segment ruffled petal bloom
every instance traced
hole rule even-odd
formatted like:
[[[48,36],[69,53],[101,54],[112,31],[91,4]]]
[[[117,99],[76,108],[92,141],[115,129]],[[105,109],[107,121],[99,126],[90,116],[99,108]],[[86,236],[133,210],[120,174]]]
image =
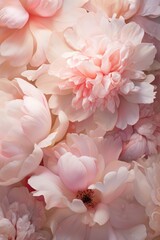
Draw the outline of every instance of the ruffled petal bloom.
[[[17,77],[21,67],[25,68],[29,64],[33,67],[38,67],[46,61],[46,56],[45,52],[52,30],[52,25],[54,21],[54,17],[59,10],[63,4],[63,0],[44,1],[42,0],[30,1],[16,0],[12,1],[8,0],[6,1],[1,1],[0,6],[0,31],[1,35],[0,40],[0,59],[1,57],[0,65],[10,65],[14,68],[14,72],[10,73],[7,68],[3,67],[1,76],[9,78]]]
[[[19,239],[23,240],[27,239],[34,240],[42,239],[51,240],[52,238],[50,231],[45,227],[46,221],[46,216],[43,202],[36,200],[29,192],[27,188],[23,187],[17,187],[9,188],[1,187],[0,190],[0,235],[1,239]]]
[[[160,165],[159,158],[160,158],[159,154],[151,156],[147,159],[141,159],[135,166],[135,186],[134,190],[135,192],[135,196],[138,202],[143,206],[144,206],[146,213],[149,219],[149,230],[152,238],[152,240],[154,236],[159,236],[160,232],[159,227],[160,217],[160,193],[159,189],[160,189],[159,173]]]
[[[139,120],[139,103],[146,103],[148,104],[153,102],[155,96],[154,87],[151,83],[154,79],[154,75],[146,75],[143,71],[147,70],[153,62],[156,52],[154,45],[147,43],[142,43],[144,33],[143,29],[133,22],[126,25],[123,18],[118,19],[114,18],[108,20],[99,14],[89,13],[84,13],[83,16],[77,19],[76,23],[59,33],[54,33],[50,40],[48,52],[48,59],[51,64],[48,71],[49,75],[49,79],[50,89],[48,90],[47,83],[45,88],[44,76],[40,77],[37,82],[37,86],[47,93],[52,95],[49,101],[50,107],[57,116],[61,110],[65,112],[68,118],[72,122],[80,122],[92,117],[96,123],[108,131],[113,129],[115,125],[123,130],[128,125],[133,125]],[[60,45],[55,49],[55,41]],[[106,122],[102,120],[105,118]]]
[[[39,144],[47,138],[51,130],[52,120],[46,99],[42,93],[32,85],[21,79],[17,79],[12,81],[8,81],[7,79],[1,79],[0,84],[0,90],[1,94],[0,101],[0,116],[1,114],[0,123],[0,130],[1,134],[0,147],[0,185],[9,185],[19,181],[37,168],[41,161],[43,156],[43,152],[38,144]]]
[[[52,148],[44,150],[44,166],[39,166],[35,172],[31,176],[28,181],[29,185],[34,189],[33,196],[43,196],[46,203],[46,209],[50,210],[50,214],[48,223],[56,239],[66,239],[67,236],[70,239],[85,239],[97,239],[99,233],[102,239],[113,239],[113,235],[116,240],[121,239],[129,238],[138,230],[137,239],[141,239],[146,236],[146,229],[143,224],[146,220],[144,209],[135,199],[132,193],[128,192],[133,185],[134,175],[133,170],[130,170],[130,164],[117,160],[121,151],[121,141],[112,137],[108,137],[108,139],[98,138],[93,139],[83,134],[67,134],[66,139],[57,144]],[[128,194],[130,197],[130,206],[138,207],[138,211],[142,214],[141,218],[129,220],[128,208],[124,209],[118,201],[127,201]],[[124,210],[126,216],[122,221],[120,229],[117,227],[116,222],[120,218],[116,214]],[[127,216],[128,221],[124,220]],[[118,211],[115,209],[118,205]],[[111,210],[114,214],[111,216]],[[74,223],[74,229],[72,226]],[[121,217],[123,218],[123,213]]]

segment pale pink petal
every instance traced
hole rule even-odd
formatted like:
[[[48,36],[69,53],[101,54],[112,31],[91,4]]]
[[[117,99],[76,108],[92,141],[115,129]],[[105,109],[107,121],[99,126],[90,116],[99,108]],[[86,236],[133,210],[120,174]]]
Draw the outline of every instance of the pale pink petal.
[[[152,64],[156,54],[156,49],[153,44],[140,43],[136,48],[135,46],[135,50],[131,58],[131,60],[129,64],[128,63],[128,68],[132,68],[138,70],[144,70],[150,67],[151,63]],[[144,59],[145,59],[145,61],[141,60]]]
[[[139,27],[136,23],[132,22],[130,23],[129,23],[122,28],[121,35],[121,41],[124,43],[130,42],[128,41],[134,42],[135,46],[136,45],[140,44],[143,38],[144,34],[143,28]]]
[[[136,22],[145,30],[145,32],[151,36],[156,38],[156,39],[160,40],[160,31],[158,19],[157,17],[157,21],[152,19],[141,17],[143,16],[136,16],[132,19]]]
[[[49,114],[39,101],[36,100],[31,97],[25,97],[24,100],[24,111],[25,115],[21,118],[21,122],[24,133],[29,136],[30,140],[33,142],[39,142],[43,139],[49,134],[51,127],[51,118]],[[41,129],[41,131],[38,130]]]
[[[32,14],[36,14],[43,17],[50,17],[54,15],[59,9],[62,6],[63,0],[26,0],[25,3],[26,6]]]
[[[128,169],[125,167],[120,167],[118,171],[117,172],[113,171],[112,171],[108,173],[104,176],[104,180],[103,183],[99,182],[90,186],[89,188],[92,189],[96,189],[103,193],[106,196],[114,192],[116,192],[116,193],[114,197],[117,197],[117,193],[119,195],[122,193],[116,190],[119,188],[121,188],[122,185],[124,188],[123,184],[127,182],[129,175]]]
[[[37,67],[44,63],[46,60],[46,50],[48,46],[49,40],[51,35],[51,31],[49,29],[45,28],[39,28],[39,25],[33,22],[31,23],[30,24],[30,30],[36,42],[37,46],[36,45],[36,50],[33,55],[31,60],[30,63],[32,66]]]
[[[146,239],[147,235],[146,229],[145,225],[141,225],[143,224],[136,226],[132,228],[123,230],[118,230],[116,236],[117,234],[117,240],[124,240],[128,239],[133,240],[139,240]]]
[[[149,186],[149,183],[148,183],[146,178],[144,174],[137,168],[139,167],[135,167],[135,183],[134,190],[135,196],[138,202],[142,204],[142,205],[146,205],[150,198],[151,186]]]
[[[95,122],[107,131],[109,131],[113,129],[116,124],[117,120],[118,114],[117,112],[113,113],[112,113],[107,109],[103,110],[105,111],[101,111],[97,110],[94,115],[94,118]]]
[[[109,208],[104,204],[100,203],[102,204],[98,204],[95,214],[94,215],[94,219],[93,217],[94,222],[98,223],[99,225],[103,225],[108,221],[110,216],[109,212]]]
[[[155,91],[154,93],[155,88],[154,86],[146,82],[135,83],[135,88],[128,93],[126,97],[125,96],[124,94],[124,99],[125,97],[127,101],[134,103],[141,103],[145,104],[145,103],[149,104],[147,103],[152,103],[154,101],[155,95]]]
[[[1,55],[9,59],[10,64],[13,66],[21,66],[28,63],[30,60],[32,55],[33,49],[33,40],[31,36],[27,31],[26,28],[14,32],[4,41],[2,42],[1,47]]]
[[[73,201],[72,202],[68,204],[69,208],[76,213],[83,213],[87,211],[87,210],[82,201],[78,199],[73,199]]]
[[[14,1],[14,3],[9,3],[12,5],[5,6],[4,4],[4,7],[1,7],[0,12],[0,26],[2,27],[6,27],[12,29],[20,29],[24,27],[27,22],[29,18],[29,14],[28,13],[23,7],[20,3],[19,1]]]
[[[144,16],[149,16],[154,17],[158,16],[156,17],[160,16],[160,2],[159,0],[151,2],[150,0],[145,0],[145,1],[143,0],[142,3],[142,5],[138,13],[139,15]]]
[[[119,113],[117,122],[116,126],[121,129],[125,129],[129,123],[130,126],[131,125],[135,124],[138,121],[139,117],[139,109],[138,104],[134,104],[123,99],[121,99],[121,101],[119,109]]]
[[[62,240],[66,240],[68,238],[70,240],[83,240],[85,239],[86,231],[86,225],[80,222],[79,215],[73,215],[71,216],[66,218],[62,220],[58,229],[57,229],[55,234],[57,239]]]
[[[142,136],[138,134],[134,133],[136,134],[132,135],[129,141],[124,147],[122,151],[121,158],[122,160],[129,161],[135,160],[141,157],[145,154],[146,150],[146,139]]]
[[[61,181],[60,181],[59,177],[54,174],[46,168],[41,166],[37,168],[34,174],[34,175],[31,176],[28,181],[29,185],[36,190],[33,194],[35,196],[44,196],[44,197],[46,204],[46,209],[50,209],[53,207],[60,205],[63,198],[62,187]]]
[[[35,147],[33,150],[33,151],[25,160],[21,161],[16,160],[12,161],[4,166],[3,167],[0,171],[0,184],[3,185],[10,185],[17,182],[22,179],[26,176],[32,172],[36,170],[42,159],[43,155],[42,151],[39,147],[35,145]]]
[[[82,190],[86,188],[88,184],[88,181],[87,170],[80,160],[81,159],[79,159],[70,153],[66,153],[59,159],[58,164],[58,171],[61,178],[64,184],[72,191]]]
[[[86,111],[82,109],[78,109],[76,112],[74,108],[70,107],[69,109],[68,106],[72,106],[72,96],[70,95],[63,96],[63,98],[59,97],[53,94],[49,100],[49,104],[50,108],[53,110],[53,113],[58,114],[59,114],[60,110],[58,109],[60,109],[65,112],[69,120],[73,122],[77,121],[81,121],[85,119],[91,115],[91,110]]]
[[[68,119],[65,114],[61,111],[57,117],[54,124],[52,131],[51,129],[52,133],[49,134],[48,137],[41,141],[38,145],[42,148],[52,145],[53,145],[57,142],[61,140],[63,138],[67,131],[68,127],[69,124]]]
[[[73,2],[72,0],[65,0],[63,4],[63,7],[66,11],[67,9],[70,10],[70,8],[74,8],[73,7],[77,8],[81,7],[87,2],[89,1],[87,0],[77,0]]]
[[[27,80],[32,81],[34,81],[45,72],[47,72],[48,68],[48,65],[46,64],[42,64],[39,68],[35,70],[31,70],[21,71],[22,72],[21,74],[22,76],[27,78]]]
[[[50,63],[52,63],[55,59],[61,55],[61,52],[63,55],[63,52],[69,51],[71,50],[63,40],[63,35],[58,34],[54,31],[53,31],[50,38],[47,50],[46,51],[47,58]]]

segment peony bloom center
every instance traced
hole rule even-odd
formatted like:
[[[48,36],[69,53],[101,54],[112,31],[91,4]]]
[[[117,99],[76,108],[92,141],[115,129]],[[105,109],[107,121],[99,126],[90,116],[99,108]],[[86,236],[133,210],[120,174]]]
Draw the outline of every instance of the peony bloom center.
[[[96,51],[95,56],[90,56],[89,48],[87,53],[84,51],[83,55],[79,52],[74,52],[70,57],[70,53],[65,55],[64,58],[66,58],[66,71],[67,75],[66,81],[59,84],[60,89],[64,89],[68,88],[72,89],[74,95],[72,102],[72,106],[77,109],[83,108],[84,109],[92,109],[93,112],[98,108],[102,109],[106,108],[110,108],[111,101],[118,106],[119,104],[118,96],[121,88],[125,83],[127,79],[124,77],[122,75],[126,66],[126,60],[130,52],[129,48],[125,49],[120,43],[120,46],[116,46],[116,50],[113,48],[111,52],[107,53],[107,51],[103,49],[104,53],[106,51],[103,55],[101,49],[100,53]],[[67,80],[69,76],[69,81]]]
[[[99,200],[96,195],[94,190],[88,189],[87,190],[79,191],[77,193],[76,198],[81,200],[83,202],[87,209],[92,209],[97,205],[99,201],[97,200]]]

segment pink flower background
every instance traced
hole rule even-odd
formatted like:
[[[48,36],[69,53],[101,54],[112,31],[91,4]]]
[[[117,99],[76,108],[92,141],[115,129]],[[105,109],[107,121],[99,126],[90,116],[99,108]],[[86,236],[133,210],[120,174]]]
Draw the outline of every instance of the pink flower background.
[[[160,0],[10,0],[0,1],[0,240],[156,240],[160,240],[160,83]]]

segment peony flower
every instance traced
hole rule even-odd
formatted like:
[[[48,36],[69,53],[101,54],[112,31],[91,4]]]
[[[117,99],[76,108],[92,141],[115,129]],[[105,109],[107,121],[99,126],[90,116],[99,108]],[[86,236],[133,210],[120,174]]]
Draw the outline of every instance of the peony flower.
[[[144,32],[137,24],[133,23],[125,24],[123,19],[114,19],[108,20],[104,17],[93,13],[86,13],[77,21],[73,27],[67,29],[62,33],[57,34],[53,32],[48,54],[50,63],[49,76],[43,75],[37,82],[37,86],[45,92],[52,95],[49,101],[50,108],[52,109],[53,113],[58,115],[60,111],[64,111],[71,122],[80,122],[87,119],[92,116],[95,122],[106,130],[112,130],[114,126],[122,129],[126,128],[128,124],[131,125],[135,124],[139,118],[139,104],[143,102],[147,104],[153,102],[154,96],[154,87],[150,84],[154,79],[153,75],[147,75],[143,72],[152,64],[156,52],[155,47],[151,44],[141,42],[143,37]],[[51,48],[57,43],[57,50]]]
[[[160,18],[160,0],[151,1],[149,0],[113,0],[108,1],[104,0],[89,0],[89,1],[85,6],[86,9],[90,11],[95,11],[93,12],[101,11],[105,14],[107,18],[111,18],[114,14],[117,17],[123,16],[127,22],[133,21],[140,25],[144,30],[146,34],[146,36],[145,40],[147,40],[155,44],[157,48],[158,52],[157,58],[160,62],[160,56],[159,58],[160,52],[159,46],[160,44],[160,26],[159,22]]]
[[[142,223],[142,218],[140,217],[141,220],[134,221],[130,220],[128,224],[128,218],[122,220],[122,225],[118,227],[116,225],[116,220],[112,214],[113,210],[118,203],[113,206],[112,203],[125,192],[129,183],[133,181],[133,173],[130,169],[130,165],[126,163],[117,160],[121,150],[121,142],[117,139],[115,140],[111,137],[104,141],[100,138],[94,140],[86,135],[68,134],[65,141],[59,143],[51,149],[49,149],[45,152],[44,161],[44,166],[39,166],[33,175],[30,177],[28,182],[31,187],[35,189],[33,193],[34,196],[43,196],[46,203],[46,209],[48,210],[53,208],[53,217],[51,212],[51,229],[55,235],[55,239],[86,239],[96,239],[99,233],[102,239],[113,240],[113,236],[116,239],[124,239],[128,235],[128,239],[132,239],[133,232],[137,231],[139,235],[137,239],[144,239],[146,235],[145,227]],[[140,206],[139,210],[142,214],[143,211]]]
[[[146,105],[141,105],[140,108],[140,118],[136,124],[132,126],[128,126],[124,131],[115,128],[114,130],[106,133],[105,138],[109,135],[116,137],[121,137],[122,143],[122,151],[120,157],[121,160],[125,161],[129,161],[136,160],[144,156],[147,156],[158,153],[160,149],[160,119],[159,104],[160,103],[156,102],[154,104]]]
[[[89,10],[96,11],[100,10],[104,12],[105,12],[108,17],[112,17],[115,13],[117,17],[123,16],[126,20],[127,20],[133,17],[134,15],[149,16],[154,18],[160,16],[160,2],[159,0],[152,2],[148,0],[131,0],[133,1],[127,0],[113,0],[109,1],[101,0],[89,0],[89,2],[84,6]]]
[[[1,77],[6,77],[11,79],[17,76],[24,71],[34,69],[38,67],[42,64],[46,62],[46,49],[48,46],[49,39],[52,32],[55,27],[54,21],[59,21],[58,19],[63,19],[67,11],[71,16],[70,12],[75,8],[78,8],[85,4],[88,0],[76,0],[75,2],[68,0],[25,0],[27,1],[19,0],[8,0],[0,2],[0,31],[1,32],[0,45],[1,49],[0,54],[0,62],[1,70],[0,68]],[[8,69],[12,69],[12,72],[8,71]]]
[[[112,0],[108,1],[104,0],[89,0],[89,1],[85,6],[86,9],[90,11],[95,11],[95,12],[99,10],[104,11],[107,16],[108,17],[112,17],[115,13],[117,17],[123,16],[126,19],[128,19],[135,15],[139,10],[140,6],[144,5],[144,1],[136,0],[131,1],[129,0]],[[153,4],[152,2],[152,6],[153,8]],[[148,3],[150,2],[148,1],[147,1]],[[156,4],[157,6],[157,3]]]
[[[53,132],[50,133],[52,125],[52,120],[46,99],[42,93],[32,85],[21,79],[17,79],[12,81],[7,81],[7,79],[0,79],[0,116],[1,114],[0,123],[0,131],[1,135],[0,144],[0,185],[9,185],[19,181],[37,168],[41,161],[43,154],[41,148],[45,147],[52,144],[63,136],[67,123],[65,123],[63,113],[59,115],[59,120],[57,119],[53,128]]]
[[[45,224],[46,220],[45,211],[43,203],[37,200],[28,192],[27,188],[23,187],[12,187],[14,188],[1,187],[0,190],[0,239],[7,240],[51,240],[51,234],[49,230],[45,229]]]
[[[154,236],[156,236],[160,235],[160,231],[159,227],[160,221],[160,190],[159,192],[160,186],[160,178],[159,174],[160,168],[160,158],[159,154],[150,157],[146,159],[142,159],[138,162],[140,163],[135,164],[135,196],[137,200],[141,205],[145,207],[145,210],[147,215],[149,219],[150,234]]]
[[[18,73],[23,70],[21,68],[25,66],[29,63],[33,67],[37,67],[46,61],[45,50],[47,46],[51,32],[52,27],[52,23],[54,16],[61,7],[63,3],[63,0],[30,0],[25,1],[21,0],[9,0],[5,1],[1,1],[0,6],[0,29],[1,35],[0,42],[1,52],[0,50],[1,68],[2,74],[7,77],[14,74],[7,70],[11,68],[16,68],[15,76]]]

